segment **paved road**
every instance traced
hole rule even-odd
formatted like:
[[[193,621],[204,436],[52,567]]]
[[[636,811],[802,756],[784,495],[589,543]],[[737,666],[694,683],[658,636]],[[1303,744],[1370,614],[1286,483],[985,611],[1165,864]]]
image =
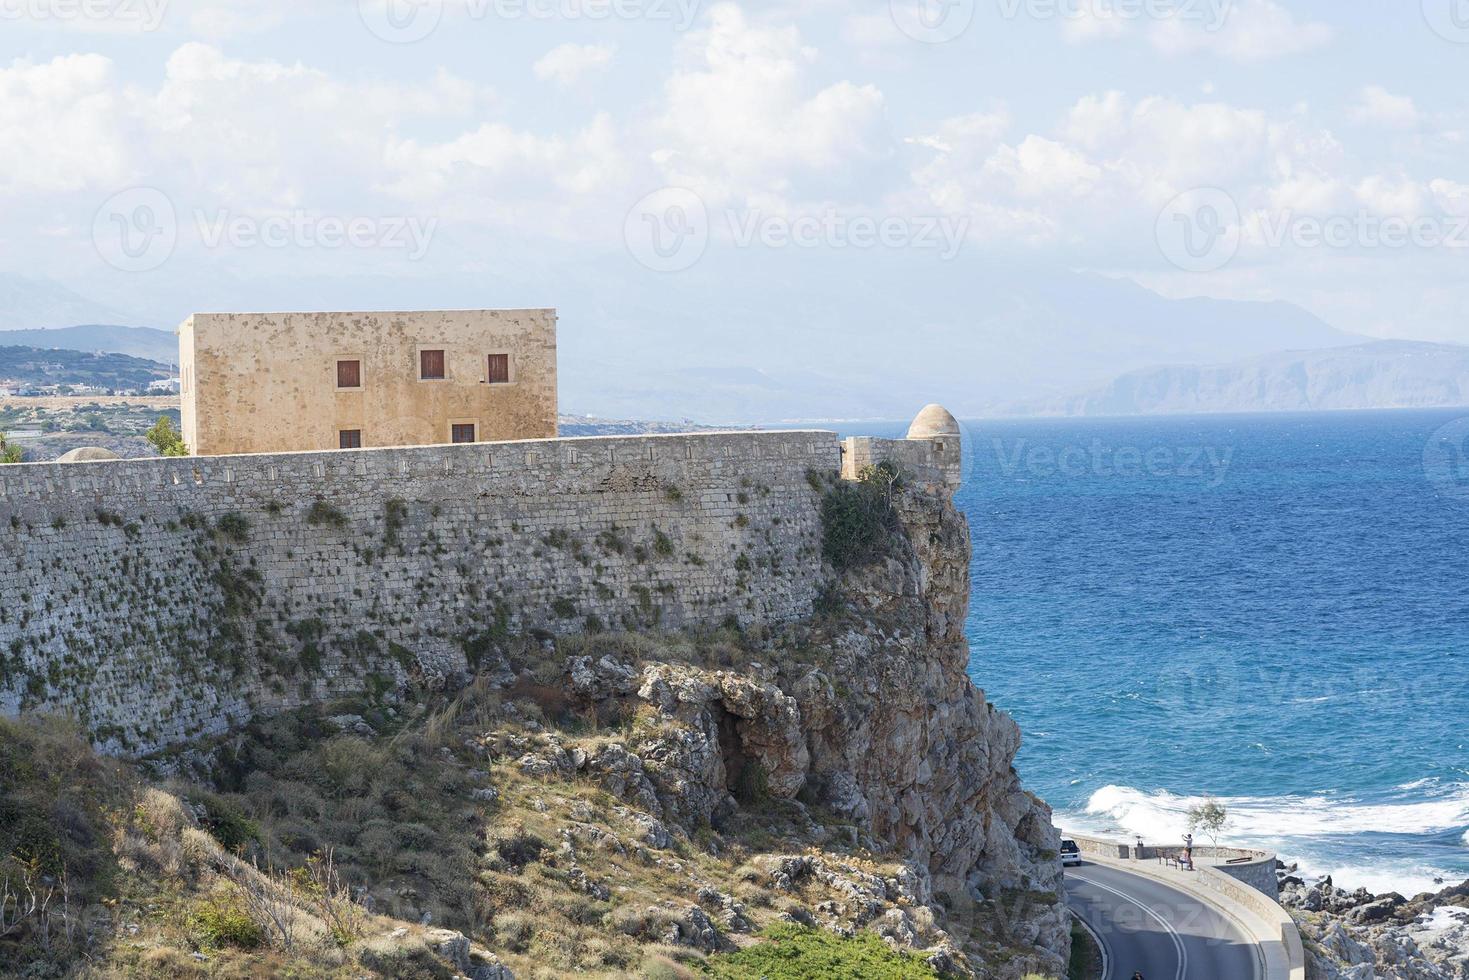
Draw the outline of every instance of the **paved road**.
[[[1068,905],[1101,939],[1109,962],[1105,980],[1128,980],[1139,970],[1146,980],[1258,980],[1261,974],[1257,948],[1231,920],[1210,906],[1157,880],[1089,862],[1066,870]]]

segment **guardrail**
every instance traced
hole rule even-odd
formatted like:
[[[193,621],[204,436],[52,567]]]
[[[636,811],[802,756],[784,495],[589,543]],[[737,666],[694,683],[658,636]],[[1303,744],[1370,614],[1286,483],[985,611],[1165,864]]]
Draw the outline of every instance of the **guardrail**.
[[[1062,831],[1064,836],[1076,842],[1082,853],[1119,868],[1162,881],[1220,909],[1233,918],[1255,938],[1265,955],[1267,980],[1305,980],[1305,956],[1299,930],[1288,912],[1276,900],[1274,894],[1268,894],[1249,880],[1265,865],[1274,883],[1275,854],[1268,852],[1229,848],[1195,847],[1196,872],[1179,871],[1161,862],[1182,853],[1182,847],[1144,847],[1138,856],[1136,845]],[[1225,860],[1248,859],[1236,864],[1199,863],[1200,859]],[[1243,870],[1249,877],[1241,877],[1231,872]]]

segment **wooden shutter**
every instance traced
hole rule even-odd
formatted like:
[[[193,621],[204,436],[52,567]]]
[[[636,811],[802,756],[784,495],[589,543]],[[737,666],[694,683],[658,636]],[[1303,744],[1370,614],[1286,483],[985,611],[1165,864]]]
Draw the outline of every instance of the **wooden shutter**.
[[[488,354],[488,366],[487,381],[491,384],[504,384],[510,382],[509,361],[509,354]]]
[[[337,365],[337,388],[357,388],[361,386],[361,377],[360,360],[338,360]]]
[[[361,430],[339,430],[339,449],[361,449]]]
[[[452,442],[458,444],[475,442],[475,424],[453,424],[451,431],[451,436]]]
[[[423,350],[421,354],[421,379],[445,379],[445,352],[441,350]]]

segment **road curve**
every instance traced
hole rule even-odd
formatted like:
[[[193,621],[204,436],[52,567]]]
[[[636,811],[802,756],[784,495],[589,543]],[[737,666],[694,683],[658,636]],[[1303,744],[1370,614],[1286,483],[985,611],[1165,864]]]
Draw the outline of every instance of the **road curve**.
[[[1128,980],[1138,971],[1147,980],[1257,980],[1261,977],[1260,952],[1252,939],[1229,917],[1195,897],[1156,880],[1110,866],[1090,862],[1066,870],[1067,905],[1104,944],[1108,968],[1105,980]]]

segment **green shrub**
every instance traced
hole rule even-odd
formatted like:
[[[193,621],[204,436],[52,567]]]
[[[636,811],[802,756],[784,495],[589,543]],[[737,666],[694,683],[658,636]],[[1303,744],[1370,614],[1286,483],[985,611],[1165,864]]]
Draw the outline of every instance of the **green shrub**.
[[[778,925],[764,932],[765,941],[736,952],[711,956],[702,967],[706,975],[733,980],[806,980],[817,976],[826,980],[915,980],[919,978],[936,978],[940,975],[916,954],[891,950],[877,934],[865,930],[848,939],[823,930],[793,925]]]
[[[345,527],[348,522],[345,514],[339,509],[323,500],[318,500],[313,503],[306,516],[307,522],[314,525],[320,525],[324,524],[339,528]]]
[[[211,794],[205,794],[196,800],[206,811],[199,822],[222,847],[233,853],[241,853],[249,846],[260,841],[260,829],[237,804],[227,799]]]
[[[230,512],[221,516],[216,523],[216,529],[219,534],[229,540],[239,543],[243,543],[248,539],[250,524],[247,518],[239,512]]]
[[[888,552],[892,542],[899,532],[898,517],[892,499],[902,484],[900,473],[891,464],[883,463],[865,468],[857,481],[840,481],[828,491],[822,501],[823,555],[837,570],[844,571],[872,563]]]
[[[168,416],[160,416],[155,424],[144,434],[147,440],[163,457],[185,457],[190,453],[180,434]]]
[[[244,949],[254,949],[261,945],[264,938],[263,931],[234,896],[215,896],[195,906],[190,916],[190,921],[202,944],[212,947],[233,946]]]

